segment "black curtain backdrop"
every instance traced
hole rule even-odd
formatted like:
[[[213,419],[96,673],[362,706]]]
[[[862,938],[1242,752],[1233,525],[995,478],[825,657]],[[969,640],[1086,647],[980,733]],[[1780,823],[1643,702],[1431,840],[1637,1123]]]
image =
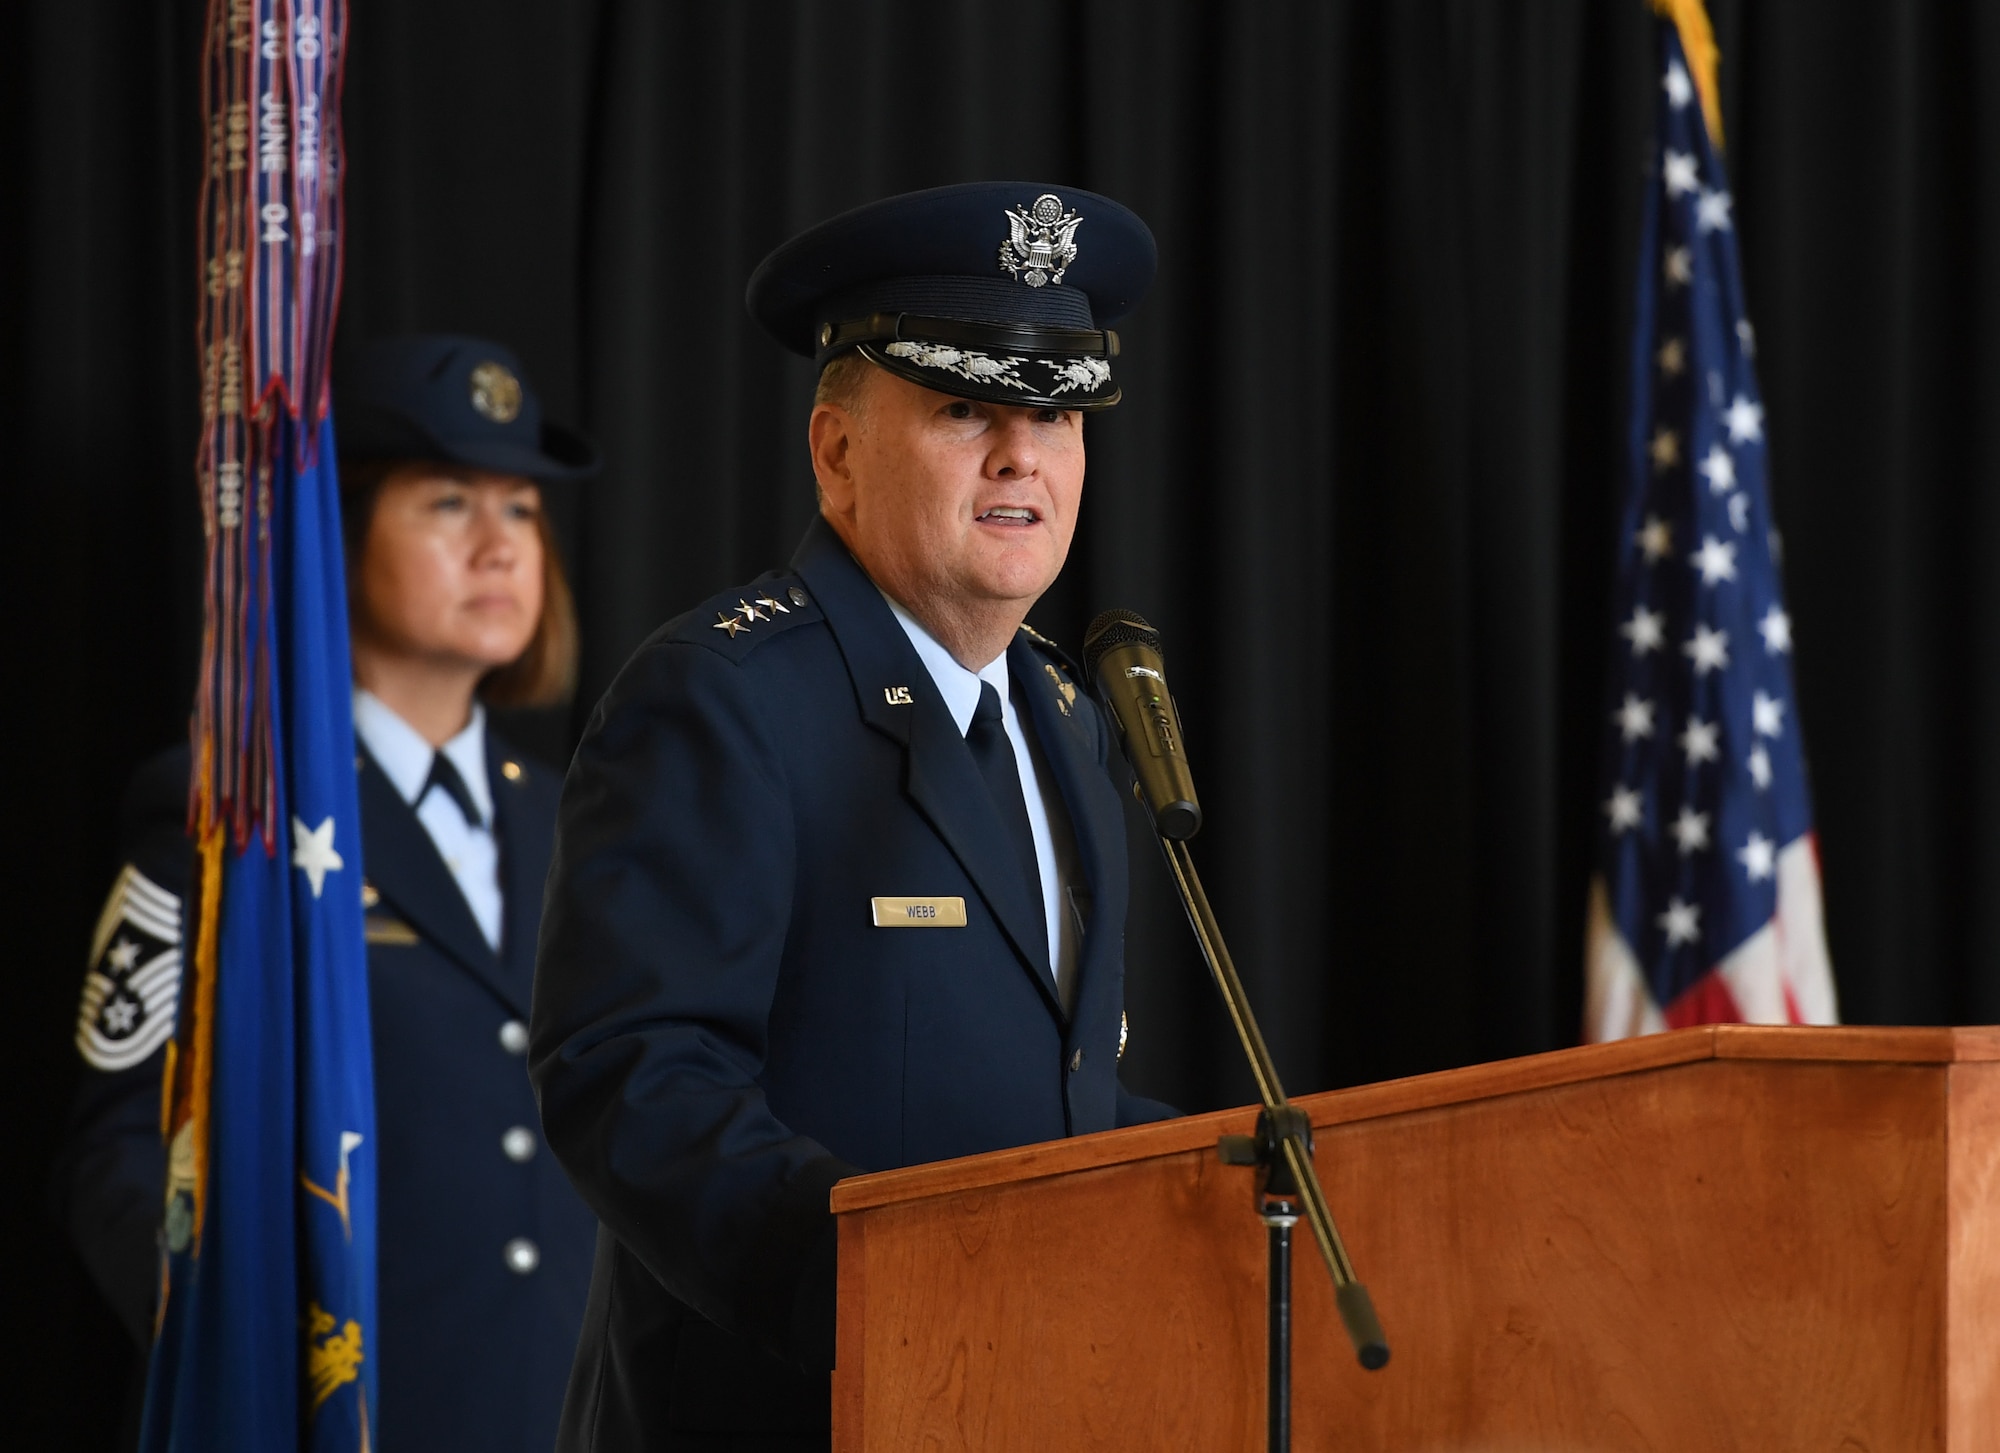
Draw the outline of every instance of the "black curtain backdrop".
[[[1085,515],[1067,573],[1032,619],[1072,648],[1097,608],[1132,605],[1161,625],[1210,823],[1195,848],[1288,1086],[1296,1093],[1561,1046],[1576,1039],[1609,574],[1621,480],[1632,259],[1656,74],[1641,0],[1304,0],[1300,3],[577,0],[353,0],[344,342],[408,328],[481,332],[515,344],[554,413],[592,431],[611,461],[603,479],[553,499],[580,596],[587,660],[576,709],[512,722],[517,740],[560,760],[609,675],[657,622],[788,555],[813,506],[802,431],[813,379],[746,321],[741,287],[762,253],[807,223],[886,192],[992,175],[1084,185],[1134,205],[1161,240],[1159,286],[1124,329],[1126,404],[1090,423]],[[1718,1],[1730,165],[1759,346],[1839,989],[1850,1021],[2000,1021],[2000,775],[1982,745],[2000,730],[2000,493],[1995,492],[1996,278],[2000,258],[2000,11],[1975,2]],[[183,730],[199,623],[193,322],[200,0],[0,6],[0,432],[10,477],[4,551],[12,786],[1,848],[10,940],[8,1303],[30,1343],[5,1362],[11,1428],[25,1446],[108,1447],[123,1389],[123,1351],[43,1208],[77,1062],[69,1039],[86,940],[112,863],[112,814],[127,771]],[[1252,1098],[1151,846],[1135,837],[1129,1081],[1196,1109]]]

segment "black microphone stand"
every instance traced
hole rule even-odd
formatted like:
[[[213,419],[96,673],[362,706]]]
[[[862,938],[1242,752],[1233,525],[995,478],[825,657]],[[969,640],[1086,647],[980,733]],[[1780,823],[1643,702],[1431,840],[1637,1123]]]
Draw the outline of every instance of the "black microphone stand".
[[[1302,1213],[1310,1227],[1332,1277],[1338,1310],[1362,1367],[1375,1371],[1388,1363],[1389,1348],[1365,1285],[1358,1281],[1316,1175],[1309,1117],[1288,1102],[1185,842],[1161,835],[1162,847],[1196,937],[1223,998],[1250,1065],[1263,1106],[1254,1136],[1223,1136],[1217,1148],[1224,1163],[1259,1167],[1254,1206],[1268,1233],[1268,1293],[1267,1449],[1272,1453],[1289,1453],[1291,1388],[1291,1234]]]

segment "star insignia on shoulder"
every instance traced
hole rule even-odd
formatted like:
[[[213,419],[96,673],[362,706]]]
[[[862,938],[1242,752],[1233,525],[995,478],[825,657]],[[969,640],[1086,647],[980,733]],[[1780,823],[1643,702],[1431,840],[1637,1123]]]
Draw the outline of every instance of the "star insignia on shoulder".
[[[718,620],[714,624],[712,628],[725,631],[732,640],[739,632],[747,629],[746,623],[735,615],[718,612]]]
[[[769,614],[755,605],[746,602],[739,598],[739,603],[736,611],[744,617],[746,625],[761,621],[767,621],[773,618]]]
[[[767,596],[759,596],[755,601],[756,605],[773,614],[766,617],[774,619],[776,614],[789,614],[791,609],[774,598]]]

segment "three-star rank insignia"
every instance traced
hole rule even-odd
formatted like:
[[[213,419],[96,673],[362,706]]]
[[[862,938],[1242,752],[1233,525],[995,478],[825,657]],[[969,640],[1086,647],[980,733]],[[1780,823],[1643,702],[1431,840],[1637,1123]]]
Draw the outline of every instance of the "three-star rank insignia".
[[[1057,703],[1063,715],[1069,716],[1077,696],[1077,689],[1057,665],[1045,662],[1044,669],[1055,684],[1057,695]]]
[[[747,601],[740,598],[736,609],[728,612],[718,612],[718,619],[711,628],[723,631],[732,639],[757,623],[772,621],[780,614],[791,614],[790,608],[773,597],[766,595]],[[802,592],[795,590],[790,593],[798,603],[803,604]]]

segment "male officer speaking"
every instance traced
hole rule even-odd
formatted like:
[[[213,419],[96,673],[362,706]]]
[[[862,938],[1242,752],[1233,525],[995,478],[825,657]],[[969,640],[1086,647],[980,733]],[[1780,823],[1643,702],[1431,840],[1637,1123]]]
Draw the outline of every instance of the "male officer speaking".
[[[563,1449],[825,1448],[833,1355],[835,1239],[827,1192],[843,1176],[1141,1122],[1173,1112],[1118,1085],[1128,864],[1110,731],[1065,657],[1021,622],[1063,567],[1085,476],[1083,413],[1116,403],[1111,322],[1138,302],[1155,268],[1153,239],[1139,218],[1109,199],[1062,186],[975,184],[894,197],[825,222],[770,255],[749,283],[749,309],[778,340],[823,366],[807,436],[822,509],[791,564],[667,624],[637,651],[596,710],[565,784],[538,965],[530,1050],[548,1141],[602,1220],[591,1298],[564,1416]]]

